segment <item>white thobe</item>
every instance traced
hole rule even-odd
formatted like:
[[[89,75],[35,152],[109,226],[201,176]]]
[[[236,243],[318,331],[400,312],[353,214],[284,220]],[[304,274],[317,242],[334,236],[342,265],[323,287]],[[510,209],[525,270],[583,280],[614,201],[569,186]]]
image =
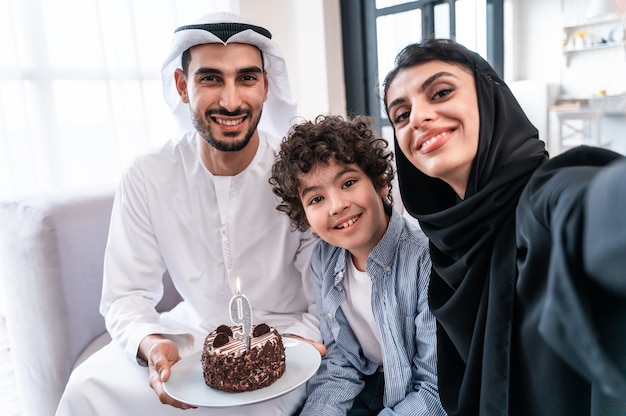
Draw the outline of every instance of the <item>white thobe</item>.
[[[268,180],[275,153],[274,141],[262,134],[258,150],[253,160],[245,170],[234,176],[213,176],[200,161],[198,135],[190,134],[157,150],[138,156],[123,175],[114,203],[109,238],[105,255],[104,279],[101,309],[113,342],[94,354],[72,374],[58,410],[57,415],[161,415],[178,414],[177,409],[161,404],[148,384],[148,369],[137,364],[136,355],[140,341],[148,334],[164,334],[178,345],[182,358],[200,349],[208,332],[221,324],[231,324],[229,302],[235,291],[236,278],[240,279],[242,293],[248,297],[253,311],[253,323],[267,323],[282,332],[290,332],[319,341],[320,337],[310,278],[310,253],[317,240],[308,232],[293,232],[288,217],[275,209],[280,200],[273,194]],[[283,397],[256,405],[259,414],[289,414],[304,396],[303,388]],[[183,299],[170,313],[160,314],[154,309],[163,292],[162,275],[167,270]],[[250,414],[250,406],[224,409],[200,408],[184,414]]]

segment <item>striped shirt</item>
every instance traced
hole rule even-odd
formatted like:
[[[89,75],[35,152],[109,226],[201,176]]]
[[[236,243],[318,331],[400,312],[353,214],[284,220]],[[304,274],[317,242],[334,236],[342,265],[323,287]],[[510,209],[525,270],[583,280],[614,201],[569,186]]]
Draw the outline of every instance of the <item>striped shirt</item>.
[[[384,404],[385,408],[379,415],[445,415],[438,393],[437,384],[436,326],[435,319],[428,308],[427,294],[431,264],[428,248],[428,242],[421,230],[410,224],[394,210],[385,234],[369,255],[365,268],[372,281],[371,305],[374,317],[381,334],[381,347],[385,377]],[[379,370],[379,365],[367,359],[341,308],[346,296],[344,290],[343,279],[346,273],[346,257],[350,254],[345,250],[320,241],[314,251],[311,262],[314,288],[322,335],[327,351],[317,372],[307,383],[307,400],[301,415],[345,415],[364,386],[362,377]]]

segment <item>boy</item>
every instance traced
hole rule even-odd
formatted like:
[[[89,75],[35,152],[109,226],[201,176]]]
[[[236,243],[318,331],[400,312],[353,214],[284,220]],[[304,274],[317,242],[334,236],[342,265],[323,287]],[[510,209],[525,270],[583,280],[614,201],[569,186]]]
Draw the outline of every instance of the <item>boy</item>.
[[[427,305],[428,280],[431,266],[426,238],[420,230],[411,225],[392,208],[391,182],[393,178],[392,153],[387,150],[388,143],[373,132],[370,118],[357,117],[350,121],[337,116],[320,116],[313,122],[308,121],[292,127],[274,163],[270,180],[274,193],[283,200],[277,209],[287,214],[296,230],[310,230],[321,238],[313,253],[311,263],[313,282],[323,341],[327,348],[318,372],[308,381],[306,402],[301,415],[331,415],[408,414],[445,415],[438,396],[436,369],[436,325]]]

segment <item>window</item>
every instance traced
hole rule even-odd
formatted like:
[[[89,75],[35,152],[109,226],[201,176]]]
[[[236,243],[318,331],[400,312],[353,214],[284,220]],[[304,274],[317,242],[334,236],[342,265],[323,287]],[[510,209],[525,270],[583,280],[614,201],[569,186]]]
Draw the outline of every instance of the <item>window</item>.
[[[367,114],[374,117],[383,136],[389,140],[393,139],[393,133],[380,102],[377,87],[392,68],[396,54],[407,44],[417,42],[427,37],[452,38],[485,57],[502,76],[503,64],[503,0],[366,0],[359,2],[348,0],[341,0],[344,58],[346,81],[347,114]]]
[[[212,10],[233,10],[230,0],[80,0],[0,0],[0,150],[0,198],[56,189],[116,183],[123,168],[132,156],[144,149],[162,144],[176,128],[162,97],[159,69],[170,45],[173,30],[181,22],[186,22]]]

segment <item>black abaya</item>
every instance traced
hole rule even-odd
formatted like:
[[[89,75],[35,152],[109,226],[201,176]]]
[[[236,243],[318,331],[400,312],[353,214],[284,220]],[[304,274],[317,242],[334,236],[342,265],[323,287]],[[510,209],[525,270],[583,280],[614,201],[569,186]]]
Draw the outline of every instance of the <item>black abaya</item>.
[[[591,370],[597,357],[583,356],[579,340],[563,339],[561,330],[573,330],[604,354],[605,350],[593,332],[598,317],[596,305],[602,292],[582,271],[581,236],[584,223],[583,201],[589,184],[603,166],[621,157],[613,152],[582,148],[550,160],[534,128],[507,87],[483,59],[474,54],[476,84],[480,116],[479,142],[464,200],[460,201],[448,185],[417,170],[399,150],[396,155],[400,190],[406,210],[418,220],[430,240],[433,265],[429,295],[430,306],[438,322],[439,393],[445,408],[452,415],[551,415],[592,414],[592,386],[610,387],[626,395],[626,378],[623,372],[615,379],[609,380]],[[603,365],[613,366],[616,358],[605,354]]]

